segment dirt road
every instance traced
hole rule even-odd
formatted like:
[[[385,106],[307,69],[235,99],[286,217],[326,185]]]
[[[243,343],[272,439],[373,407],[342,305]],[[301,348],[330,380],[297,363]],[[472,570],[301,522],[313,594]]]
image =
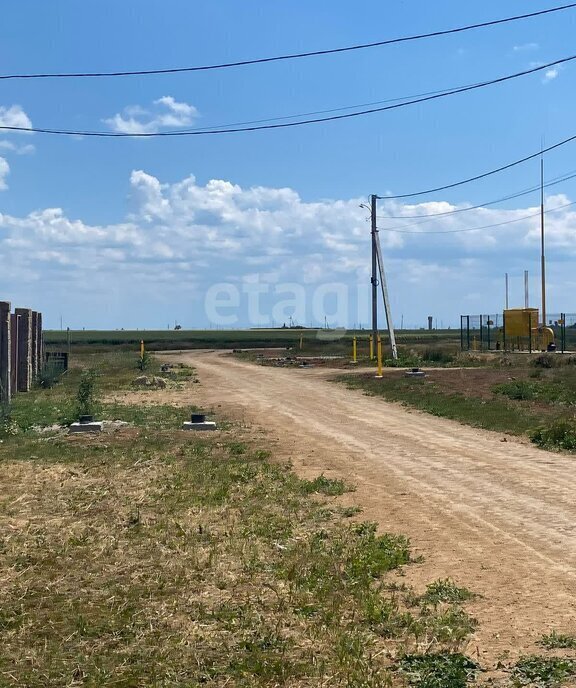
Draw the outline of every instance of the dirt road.
[[[537,649],[533,641],[552,629],[575,632],[576,548],[576,458],[540,451],[527,443],[498,434],[478,430],[368,397],[322,378],[326,373],[315,370],[260,367],[214,353],[189,352],[167,356],[176,361],[185,361],[197,367],[201,384],[194,386],[203,403],[258,428],[277,456],[291,459],[299,474],[340,476],[357,485],[357,491],[343,498],[364,508],[362,518],[378,521],[383,529],[407,534],[426,561],[407,570],[407,581],[420,587],[434,579],[450,577],[483,596],[469,608],[481,623],[473,644],[485,661],[495,661],[501,652],[511,650],[512,656]]]

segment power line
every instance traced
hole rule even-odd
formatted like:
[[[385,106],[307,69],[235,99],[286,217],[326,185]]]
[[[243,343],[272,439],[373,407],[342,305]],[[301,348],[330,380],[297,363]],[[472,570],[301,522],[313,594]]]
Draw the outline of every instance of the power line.
[[[384,200],[390,200],[408,198],[424,195],[450,189],[476,181],[498,173],[514,167],[523,163],[539,157],[543,154],[547,153],[575,140],[576,140],[576,135],[568,138],[556,144],[540,150],[536,153],[530,155],[503,166],[475,176],[457,182],[427,190],[405,194],[384,196],[380,197]]]
[[[420,222],[411,223],[401,226],[401,228],[406,228],[423,224],[432,221],[436,218],[444,217],[487,207],[503,202],[524,196],[540,190],[542,186],[538,185],[516,193],[473,206],[466,207],[444,212],[416,215],[404,216],[394,215],[378,215],[378,219],[401,219],[408,220],[422,218],[427,218]],[[567,173],[567,176],[562,176],[555,178],[544,185],[545,189],[576,178],[576,173]]]
[[[417,235],[419,236],[443,234],[451,234],[477,231],[499,227],[541,216],[540,210],[539,212],[507,221],[478,227],[453,230],[443,230],[423,232],[413,231],[409,231],[401,229],[396,229],[392,228],[388,229],[384,228],[379,228],[379,231]],[[554,212],[576,205],[576,201],[562,205],[544,212],[546,214]]]
[[[432,95],[441,94],[468,86],[466,85],[425,92],[401,97],[397,97],[353,105],[345,106],[288,115],[278,116],[232,123],[195,128],[195,131],[206,131],[214,129],[227,129],[231,127],[236,127],[298,118],[301,117],[308,117],[317,115],[369,107],[382,104],[400,102]]]
[[[576,3],[568,4],[530,13],[433,32],[395,38],[386,40],[343,47],[290,54],[209,65],[172,68],[126,71],[96,72],[60,73],[15,74],[0,75],[1,80],[16,79],[76,78],[141,76],[206,71],[260,64],[349,52],[426,39],[465,32],[555,13],[575,8]]]
[[[357,112],[285,123],[214,129],[194,129],[160,132],[149,132],[133,133],[73,130],[37,127],[0,126],[0,130],[28,132],[69,136],[78,136],[108,138],[144,138],[216,135],[245,132],[280,129],[353,118],[370,114],[397,109],[462,93],[509,81],[524,76],[530,75],[557,65],[568,63],[576,59],[576,54],[562,59],[509,75],[467,86],[449,90],[432,95],[378,108],[373,108]],[[388,199],[402,198],[429,193],[433,190],[398,196],[387,196]],[[433,192],[468,182],[463,181],[446,187],[441,187]]]

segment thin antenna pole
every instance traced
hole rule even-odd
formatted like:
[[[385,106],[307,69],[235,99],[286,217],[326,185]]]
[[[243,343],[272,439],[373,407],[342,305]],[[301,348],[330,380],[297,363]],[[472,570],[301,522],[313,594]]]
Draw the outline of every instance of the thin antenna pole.
[[[547,322],[546,311],[546,276],[545,253],[545,221],[544,198],[544,164],[543,153],[541,156],[541,258],[542,302],[542,324],[545,328]]]
[[[377,196],[373,194],[370,199],[371,203],[371,273],[372,320],[372,334],[375,345],[378,337],[378,300],[377,288],[378,284],[377,271],[377,251],[376,244],[377,222]]]
[[[508,273],[505,273],[505,307],[507,311],[509,308],[509,278]]]
[[[525,309],[529,308],[529,274],[528,270],[524,270],[524,277],[525,299]]]

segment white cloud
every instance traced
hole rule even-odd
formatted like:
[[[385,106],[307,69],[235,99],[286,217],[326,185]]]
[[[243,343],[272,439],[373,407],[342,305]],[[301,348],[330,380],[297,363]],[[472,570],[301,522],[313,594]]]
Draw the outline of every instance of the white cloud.
[[[138,105],[132,105],[125,108],[121,113],[116,113],[113,117],[102,120],[114,131],[120,133],[133,134],[156,133],[164,129],[176,129],[189,126],[194,122],[198,115],[197,109],[189,104],[177,101],[171,96],[164,96],[152,102],[151,110]]]
[[[542,76],[542,83],[545,84],[549,83],[557,78],[564,67],[563,65],[557,65],[546,70]],[[534,68],[542,66],[544,64],[541,62],[530,62],[530,68]]]
[[[540,47],[538,43],[532,42],[513,46],[513,52],[529,52],[539,50]]]
[[[87,312],[79,307],[85,299],[96,299],[93,311],[101,326],[149,326],[152,302],[160,314],[176,308],[187,309],[189,324],[206,325],[201,302],[209,287],[222,280],[238,284],[257,273],[259,281],[293,282],[310,291],[322,284],[369,285],[370,228],[366,211],[357,206],[366,200],[357,198],[305,202],[293,188],[245,187],[218,178],[201,185],[193,175],[170,185],[142,170],[134,170],[130,179],[132,214],[106,226],[69,218],[61,208],[46,208],[22,217],[0,215],[0,256],[5,267],[0,275],[0,293],[14,290],[14,285],[31,284],[39,298],[50,298],[50,309],[57,303],[67,304],[71,312]],[[441,199],[408,205],[392,200],[381,200],[378,213],[380,234],[395,310],[422,319],[433,305],[457,316],[465,303],[480,292],[485,300],[476,307],[489,311],[499,306],[501,274],[536,266],[539,253],[539,221],[537,207],[498,208],[486,207],[434,218],[419,218],[414,216],[469,208],[471,204],[454,205]],[[547,198],[547,209],[560,209],[547,215],[547,238],[551,280],[562,281],[576,255],[576,206],[565,207],[572,199],[559,193]],[[512,220],[517,222],[480,231],[429,235],[425,233],[480,227]],[[386,231],[401,226],[413,235]],[[351,322],[367,319],[367,314],[351,317]],[[49,291],[39,285],[51,284]]]
[[[548,70],[544,73],[543,80],[544,83],[547,83],[557,78],[559,74],[559,69],[557,68],[553,68]]]
[[[19,105],[13,105],[9,107],[0,106],[0,126],[5,127],[15,127],[30,128],[32,127],[32,123],[29,117]]]
[[[13,152],[19,155],[27,155],[31,154],[35,152],[35,146],[32,144],[28,144],[21,146],[17,145],[11,141],[5,140],[0,140],[0,150],[8,152]]]
[[[7,175],[9,174],[10,169],[8,163],[4,158],[0,157],[0,190],[4,190],[8,188],[5,180]]]

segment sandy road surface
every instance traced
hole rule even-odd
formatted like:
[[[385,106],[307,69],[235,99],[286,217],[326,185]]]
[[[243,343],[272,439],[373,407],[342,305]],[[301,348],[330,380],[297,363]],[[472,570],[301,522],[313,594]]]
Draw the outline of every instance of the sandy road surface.
[[[575,603],[576,579],[576,458],[548,453],[513,439],[503,442],[503,435],[478,430],[378,400],[323,379],[326,371],[261,367],[205,351],[165,355],[169,359],[190,363],[197,368],[201,384],[194,387],[205,404],[220,408],[229,416],[252,423],[281,458],[290,458],[299,474],[342,476],[359,486],[356,492],[344,498],[365,508],[362,518],[378,521],[384,529],[407,534],[426,561],[407,570],[407,581],[419,586],[434,579],[448,576],[484,596],[469,607],[481,624],[473,645],[485,661],[495,661],[501,652],[511,649],[512,655],[535,650],[534,640],[551,629],[576,631]]]

